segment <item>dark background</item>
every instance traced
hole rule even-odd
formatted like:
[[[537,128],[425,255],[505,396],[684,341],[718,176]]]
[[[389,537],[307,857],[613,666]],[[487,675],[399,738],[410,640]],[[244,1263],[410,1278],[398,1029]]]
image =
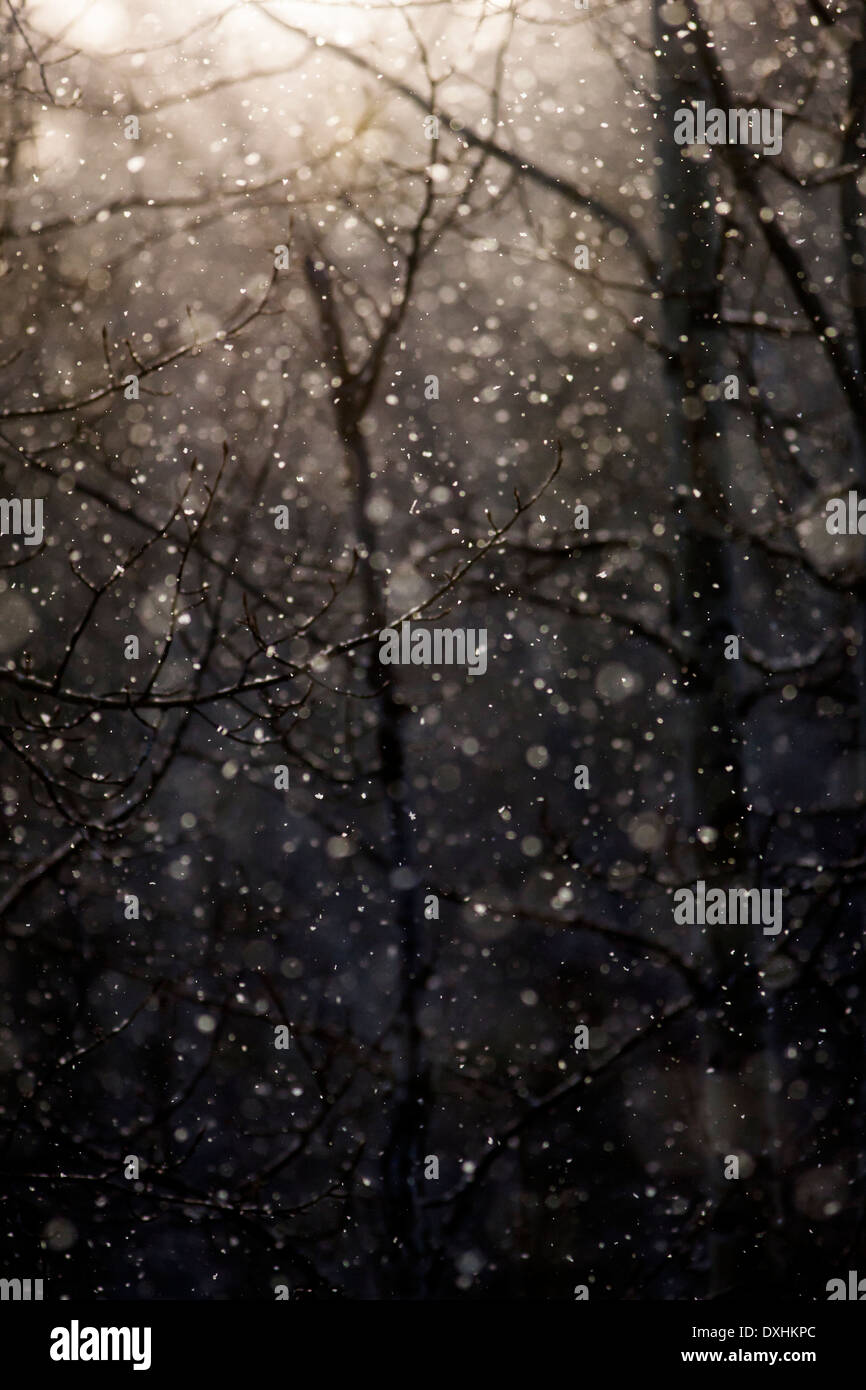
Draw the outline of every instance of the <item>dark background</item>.
[[[0,538],[1,1276],[45,1278],[45,1298],[210,1299],[394,1299],[616,1299],[825,1298],[825,1282],[864,1265],[864,552],[861,538],[827,536],[824,502],[866,483],[866,7],[858,0],[569,3],[371,5],[101,3],[87,12],[17,0],[0,8],[0,494],[45,499],[44,545]],[[380,666],[377,632],[405,614],[437,626],[487,628],[488,670]],[[672,892],[696,881],[784,890],[783,933],[674,925]],[[676,146],[674,111],[691,101],[782,110],[783,152]]]

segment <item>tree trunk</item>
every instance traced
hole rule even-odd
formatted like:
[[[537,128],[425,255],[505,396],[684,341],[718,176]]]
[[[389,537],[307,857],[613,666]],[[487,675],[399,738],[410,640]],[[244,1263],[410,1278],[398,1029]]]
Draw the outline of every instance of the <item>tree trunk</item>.
[[[681,25],[665,23],[663,0],[654,0],[660,216],[660,258],[666,344],[667,443],[672,510],[677,526],[678,588],[673,605],[673,625],[693,660],[681,683],[685,773],[679,788],[677,870],[689,884],[701,878],[720,887],[757,886],[743,881],[749,862],[748,815],[743,786],[742,753],[735,712],[737,662],[724,658],[726,635],[742,635],[737,626],[731,546],[726,535],[732,476],[727,446],[725,411],[732,408],[720,395],[726,374],[724,331],[721,324],[723,238],[711,165],[700,152],[681,149],[673,139],[675,111],[705,97],[693,45],[677,36]],[[754,1150],[759,1137],[744,1130],[736,1097],[749,1056],[766,1044],[755,958],[760,950],[760,927],[727,925],[693,928],[692,948],[712,991],[713,1006],[698,1015],[704,1092],[704,1132],[701,1136],[710,1209],[710,1297],[737,1284],[741,1242],[725,1231],[724,1203],[733,1193],[724,1176],[725,1154]]]

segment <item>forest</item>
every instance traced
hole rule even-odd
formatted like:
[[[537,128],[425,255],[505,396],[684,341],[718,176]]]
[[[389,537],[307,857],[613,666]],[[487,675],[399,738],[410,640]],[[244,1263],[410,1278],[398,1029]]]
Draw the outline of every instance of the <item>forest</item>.
[[[44,1280],[45,1299],[202,1300],[813,1300],[866,1264],[866,959],[866,519],[866,6],[862,0],[246,0],[0,0],[0,1275]]]

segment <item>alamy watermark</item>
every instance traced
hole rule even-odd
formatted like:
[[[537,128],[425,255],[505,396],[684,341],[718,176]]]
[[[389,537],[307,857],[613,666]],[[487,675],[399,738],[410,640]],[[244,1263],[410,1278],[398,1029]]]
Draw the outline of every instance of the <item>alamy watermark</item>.
[[[41,1301],[43,1297],[43,1279],[23,1279],[15,1278],[11,1279],[1,1278],[0,1283],[0,1300],[25,1301]]]
[[[678,145],[744,145],[762,148],[764,155],[777,156],[782,150],[783,111],[777,108],[734,108],[726,111],[718,108],[707,108],[706,102],[698,101],[694,105],[678,109],[675,114],[674,139]]]
[[[51,1330],[50,1358],[55,1361],[132,1361],[134,1371],[149,1370],[151,1363],[151,1344],[152,1330],[148,1327],[80,1327],[78,1320],[73,1319],[69,1327],[58,1326]]]
[[[11,499],[0,499],[0,536],[11,534],[24,537],[24,545],[40,545],[44,536],[43,519],[43,499]]]
[[[825,505],[826,516],[825,523],[827,533],[831,535],[866,535],[866,498],[860,498],[855,490],[849,490],[847,498],[839,497],[830,498]]]
[[[782,930],[782,890],[732,888],[727,890],[716,888],[707,889],[705,880],[699,880],[694,888],[680,888],[674,892],[674,921],[679,925],[762,924],[764,935],[775,936]]]
[[[380,634],[379,660],[386,665],[451,665],[466,666],[471,676],[483,675],[487,668],[487,629],[448,629],[416,627],[413,631],[409,622],[403,621],[399,632],[394,628],[386,628]]]
[[[841,1278],[832,1279],[827,1282],[826,1289],[828,1296],[828,1301],[866,1301],[866,1278],[858,1278],[857,1271],[849,1270],[847,1274],[847,1282]]]

